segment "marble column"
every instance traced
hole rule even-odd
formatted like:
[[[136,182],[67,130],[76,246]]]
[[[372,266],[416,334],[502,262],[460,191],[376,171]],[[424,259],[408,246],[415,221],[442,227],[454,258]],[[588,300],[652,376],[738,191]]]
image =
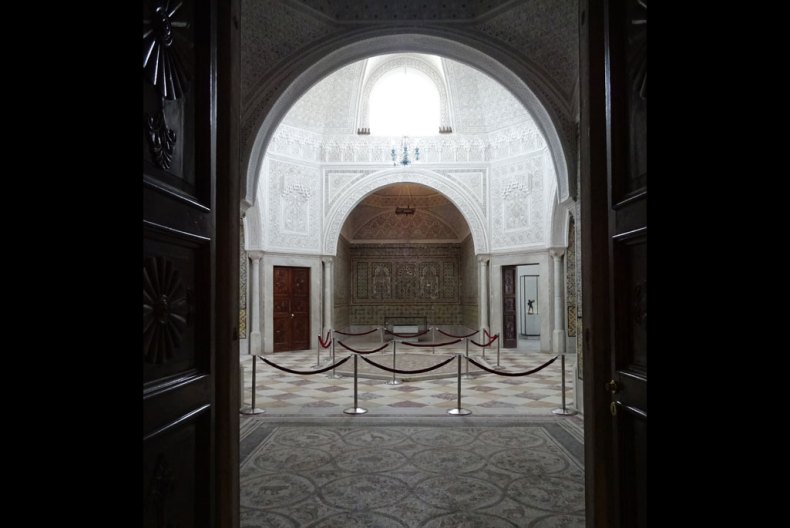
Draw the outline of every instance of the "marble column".
[[[479,268],[479,294],[480,302],[479,306],[480,310],[480,339],[484,339],[483,334],[483,330],[489,330],[489,314],[488,303],[489,299],[488,282],[488,268],[489,256],[479,256],[477,257]]]
[[[333,267],[334,257],[326,256],[321,258],[324,265],[323,303],[323,329],[322,336],[325,337],[329,329],[333,328],[333,310],[334,306],[333,297],[334,288],[333,281]]]
[[[550,250],[550,255],[552,256],[554,264],[554,279],[553,283],[554,295],[554,324],[553,337],[552,341],[554,354],[565,354],[564,299],[563,274],[562,259],[564,252],[564,248],[555,248]]]
[[[250,275],[251,279],[251,292],[250,315],[251,326],[250,339],[250,354],[255,355],[262,355],[262,340],[260,328],[261,301],[260,280],[260,262],[263,255],[262,251],[251,250],[247,252],[252,262]]]

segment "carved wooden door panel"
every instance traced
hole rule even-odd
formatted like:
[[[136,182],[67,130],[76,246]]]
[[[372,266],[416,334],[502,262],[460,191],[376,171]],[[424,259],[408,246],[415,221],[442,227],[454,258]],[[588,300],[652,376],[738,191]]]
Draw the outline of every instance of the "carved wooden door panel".
[[[502,337],[503,341],[501,345],[504,348],[517,348],[517,329],[516,325],[517,321],[516,302],[516,266],[502,266],[503,280],[502,282],[503,286],[502,296],[503,308],[503,327]]]
[[[216,150],[211,140],[216,118],[214,107],[216,29],[210,23],[216,9],[213,1],[143,1],[143,67],[144,113],[141,128],[143,144],[143,337],[142,341],[143,451],[143,522],[145,527],[212,527],[215,509],[213,428],[215,417],[213,358],[215,235],[214,203]]]
[[[585,416],[586,480],[588,487],[587,526],[646,527],[647,363],[647,175],[646,165],[647,91],[646,63],[647,17],[645,0],[620,0],[582,3],[581,55],[582,87],[582,157],[583,269],[597,271],[583,274],[584,296]]]
[[[273,277],[274,311],[273,318],[273,351],[305,350],[310,348],[310,321],[309,317],[310,297],[310,268],[275,266]]]

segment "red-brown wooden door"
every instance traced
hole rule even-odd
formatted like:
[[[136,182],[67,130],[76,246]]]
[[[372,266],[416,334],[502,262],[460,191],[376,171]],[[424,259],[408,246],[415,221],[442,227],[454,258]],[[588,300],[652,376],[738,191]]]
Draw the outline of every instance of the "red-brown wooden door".
[[[310,349],[310,321],[309,317],[310,299],[310,268],[275,266],[273,278],[274,305],[273,316],[273,348],[275,352]]]

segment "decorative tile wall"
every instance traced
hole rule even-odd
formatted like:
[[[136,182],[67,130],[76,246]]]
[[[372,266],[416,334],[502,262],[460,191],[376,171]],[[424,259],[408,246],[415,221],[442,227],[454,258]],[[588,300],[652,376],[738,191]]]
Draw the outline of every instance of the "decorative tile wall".
[[[461,243],[461,289],[462,311],[462,324],[470,328],[479,328],[479,286],[477,266],[472,238],[473,237],[469,236]]]
[[[459,244],[354,245],[350,246],[352,267],[351,280],[351,324],[383,324],[386,318],[413,316],[424,316],[430,324],[462,324],[460,295],[461,287],[461,249]]]

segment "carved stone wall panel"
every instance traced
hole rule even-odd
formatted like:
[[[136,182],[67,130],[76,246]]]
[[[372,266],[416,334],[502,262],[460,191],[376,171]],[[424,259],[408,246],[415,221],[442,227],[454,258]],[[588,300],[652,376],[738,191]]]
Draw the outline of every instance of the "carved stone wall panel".
[[[427,303],[419,304],[400,303],[396,304],[359,304],[350,306],[350,325],[383,325],[386,321],[401,318],[424,317],[429,325],[462,325],[463,315],[461,304]]]
[[[493,250],[545,243],[545,227],[547,220],[547,208],[544,193],[544,184],[543,179],[545,158],[541,152],[517,158],[512,162],[495,165],[491,171],[491,245]]]
[[[319,169],[311,167],[270,158],[264,167],[268,167],[266,174],[266,182],[268,186],[267,221],[269,228],[264,230],[266,250],[284,249],[319,252],[320,248],[321,202],[320,196],[321,190]]]

